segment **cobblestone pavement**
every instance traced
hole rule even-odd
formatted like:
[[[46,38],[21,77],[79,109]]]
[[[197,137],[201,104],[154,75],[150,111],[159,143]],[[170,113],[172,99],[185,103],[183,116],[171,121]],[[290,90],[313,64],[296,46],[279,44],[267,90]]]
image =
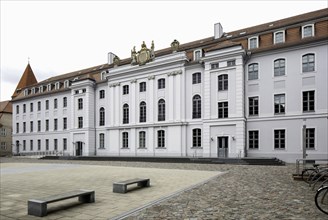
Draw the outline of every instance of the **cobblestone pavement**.
[[[138,219],[181,219],[185,220],[218,219],[241,219],[245,220],[252,219],[276,219],[319,220],[327,219],[327,215],[320,212],[316,207],[314,203],[314,197],[315,193],[303,181],[294,181],[291,174],[295,172],[295,164],[283,166],[261,166],[198,164],[149,163],[141,162],[116,162],[76,161],[48,161],[28,159],[1,159],[1,162],[30,162],[57,163],[86,164],[137,167],[193,170],[222,171],[227,173],[221,176],[216,177],[207,182],[192,189],[178,194],[168,199],[140,210],[124,218],[129,220]]]

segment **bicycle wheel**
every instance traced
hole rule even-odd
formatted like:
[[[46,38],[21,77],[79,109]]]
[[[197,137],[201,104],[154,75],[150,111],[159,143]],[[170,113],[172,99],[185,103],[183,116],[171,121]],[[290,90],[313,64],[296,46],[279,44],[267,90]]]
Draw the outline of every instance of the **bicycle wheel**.
[[[315,169],[306,169],[302,171],[302,180],[306,182],[307,182],[310,175],[314,170],[315,172]]]
[[[318,209],[324,213],[328,215],[328,186],[323,186],[325,187],[320,188],[317,192],[315,196],[315,203]]]
[[[309,174],[308,178],[307,178],[306,182],[310,185],[318,178],[319,178],[318,173],[318,171],[316,170],[312,170]]]

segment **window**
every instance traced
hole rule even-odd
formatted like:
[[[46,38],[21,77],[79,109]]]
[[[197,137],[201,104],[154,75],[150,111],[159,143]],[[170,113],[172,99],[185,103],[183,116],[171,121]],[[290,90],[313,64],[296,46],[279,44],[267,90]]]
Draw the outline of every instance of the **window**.
[[[280,32],[275,32],[274,35],[274,44],[283,43],[285,40],[285,36],[284,31],[278,31]]]
[[[46,122],[45,130],[48,131],[49,131],[49,120],[48,119],[44,122]]]
[[[63,149],[64,151],[67,150],[67,139],[65,138],[63,138]]]
[[[285,149],[285,130],[274,130],[274,148],[277,149]]]
[[[41,111],[41,101],[38,101],[37,106],[37,110],[40,111]]]
[[[128,124],[129,122],[129,106],[128,104],[124,104],[123,107],[123,124]]]
[[[58,103],[57,99],[54,99],[54,109],[57,109],[58,107]]]
[[[67,107],[67,97],[63,97],[63,107]]]
[[[19,105],[16,105],[16,114],[19,114]]]
[[[201,147],[201,129],[197,128],[192,130],[193,134],[192,147]]]
[[[65,80],[64,83],[64,88],[68,88],[70,83],[69,80]]]
[[[128,140],[128,132],[123,132],[122,135],[122,148],[128,148],[129,147],[128,143],[129,145]]]
[[[67,128],[67,118],[65,118],[67,117],[63,118],[63,130],[66,130]]]
[[[83,100],[84,99],[80,98],[78,100],[78,110],[84,109],[83,108]]]
[[[228,118],[228,102],[219,102],[218,105],[218,118]]]
[[[102,106],[99,111],[99,126],[104,126],[105,124],[105,110]]]
[[[23,104],[23,113],[26,113],[26,104]]]
[[[285,94],[276,94],[278,95],[274,95],[274,113],[277,114],[281,114],[285,113]]]
[[[33,151],[33,140],[30,140],[30,151]]]
[[[315,55],[313,54],[306,54],[302,56],[302,72],[311,72],[315,70]]]
[[[234,66],[236,65],[236,61],[234,60],[228,60],[227,63],[228,68],[229,67]]]
[[[158,102],[158,121],[165,121],[165,101],[164,99],[160,99]]]
[[[146,104],[143,100],[140,104],[139,120],[141,122],[146,122]]]
[[[100,99],[104,99],[105,97],[105,90],[100,90],[99,93],[99,97]]]
[[[55,132],[58,128],[58,119],[54,119],[54,130]]]
[[[105,147],[105,137],[104,133],[100,133],[99,136],[99,147],[100,149],[104,149]]]
[[[305,112],[314,111],[315,109],[315,91],[304,91],[303,94],[303,112]]]
[[[19,123],[16,123],[16,133],[19,133]]]
[[[165,79],[162,78],[158,80],[158,89],[164,89],[165,87]]]
[[[51,91],[52,86],[53,85],[49,84],[47,86],[47,91]]]
[[[83,128],[83,117],[78,117],[78,128]]]
[[[248,65],[248,80],[253,80],[258,79],[258,65],[259,64],[256,63]]]
[[[251,131],[247,132],[249,133],[249,140],[248,145],[249,143],[249,149],[258,149],[259,147],[259,131],[257,130],[253,130],[255,131]]]
[[[249,38],[248,41],[249,49],[253,49],[258,48],[258,37],[251,37],[253,38]]]
[[[193,73],[192,76],[192,84],[197,84],[201,83],[201,73],[199,72],[195,73]]]
[[[33,112],[33,103],[30,103],[30,112]]]
[[[41,149],[41,140],[39,138],[37,141],[37,148],[39,152]]]
[[[281,76],[285,75],[285,59],[278,59],[274,61],[274,76]]]
[[[146,82],[143,82],[139,83],[139,92],[145,92],[146,90]]]
[[[194,59],[195,61],[200,60],[200,59],[202,55],[200,50],[196,50],[195,52],[194,50]]]
[[[139,134],[139,148],[146,148],[146,132],[144,131],[140,131]]]
[[[163,130],[158,130],[157,133],[157,139],[158,137],[157,141],[158,139],[157,144],[158,148],[164,148],[165,146],[165,131]]]
[[[307,25],[302,27],[302,38],[310,37],[314,36],[314,26],[312,23],[311,25]]]
[[[123,95],[125,95],[129,94],[129,85],[124,85],[123,88]]]
[[[1,146],[0,149],[2,150],[6,150],[6,142],[1,142]]]
[[[49,110],[49,100],[46,100],[46,105],[45,109],[48,110]]]
[[[6,136],[6,128],[0,128],[0,136]]]
[[[26,149],[26,140],[23,140],[23,151],[27,150]]]
[[[33,132],[33,121],[30,121],[30,132]]]
[[[211,63],[211,69],[214,69],[219,68],[219,63]]]
[[[193,98],[193,102],[192,100],[193,104],[191,105],[193,105],[192,110],[192,118],[194,119],[201,118],[201,97],[199,95],[195,95]]]
[[[259,98],[257,97],[249,97],[249,116],[255,116],[259,114]]]
[[[54,139],[54,150],[58,150],[58,139]]]
[[[219,75],[218,78],[218,91],[223,91],[228,90],[228,75],[226,74],[222,74],[224,75]]]
[[[306,149],[315,149],[315,128],[307,128],[306,131]]]
[[[50,150],[49,149],[49,139],[44,140],[46,141],[46,151]]]
[[[84,89],[86,88],[82,89],[82,93],[86,93],[86,89]]]
[[[37,125],[37,131],[40,132],[41,130],[41,120],[38,120]]]
[[[26,131],[26,122],[23,122],[23,133],[27,132]]]
[[[57,91],[60,87],[60,82],[56,82],[55,84],[55,88]]]

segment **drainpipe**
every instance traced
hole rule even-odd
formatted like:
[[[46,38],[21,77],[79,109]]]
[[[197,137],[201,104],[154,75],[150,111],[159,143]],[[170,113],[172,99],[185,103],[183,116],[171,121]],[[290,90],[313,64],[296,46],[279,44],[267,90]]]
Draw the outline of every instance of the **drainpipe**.
[[[246,51],[246,53],[243,60],[244,62],[243,66],[244,78],[244,82],[243,86],[244,86],[243,90],[245,95],[244,96],[244,112],[245,128],[244,151],[244,156],[247,157],[248,157],[247,146],[247,125],[246,108],[247,99],[246,92],[246,70],[245,72],[248,61],[251,59],[251,51]]]

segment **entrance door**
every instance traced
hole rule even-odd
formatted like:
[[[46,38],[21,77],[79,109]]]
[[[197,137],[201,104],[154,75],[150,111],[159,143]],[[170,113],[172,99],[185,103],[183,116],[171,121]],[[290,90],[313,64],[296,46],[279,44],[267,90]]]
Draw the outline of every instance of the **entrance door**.
[[[77,142],[76,143],[76,156],[82,156],[83,151],[82,146],[83,143],[79,141]]]
[[[16,140],[16,153],[19,154],[19,145],[20,145],[18,140],[17,142]]]
[[[217,138],[218,144],[218,157],[221,158],[227,158],[228,156],[228,137],[219,137]]]

